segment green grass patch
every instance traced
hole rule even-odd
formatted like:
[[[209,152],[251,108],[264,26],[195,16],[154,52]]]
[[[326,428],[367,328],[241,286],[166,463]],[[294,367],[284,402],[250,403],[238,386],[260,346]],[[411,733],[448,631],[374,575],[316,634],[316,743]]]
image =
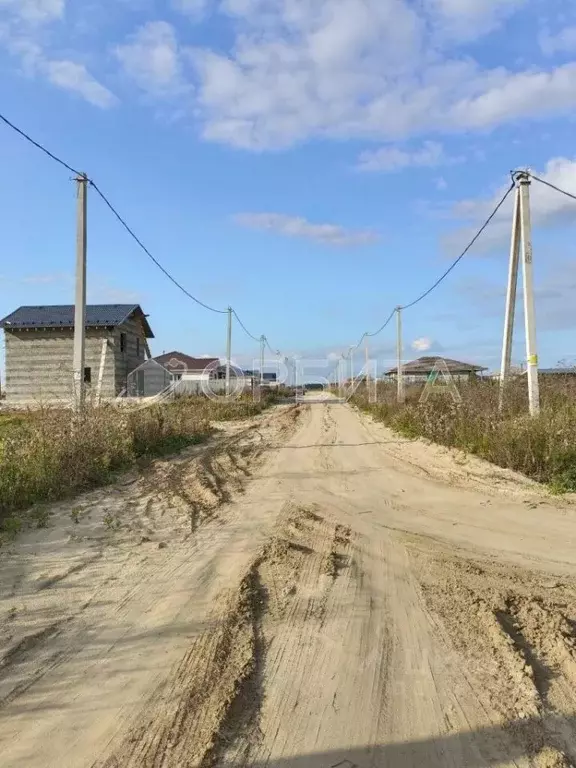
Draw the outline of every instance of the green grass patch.
[[[479,381],[457,385],[463,400],[458,404],[454,403],[448,394],[431,396],[425,403],[419,403],[422,387],[408,387],[405,404],[397,404],[395,387],[389,384],[378,384],[378,401],[371,404],[366,391],[359,390],[353,399],[354,403],[404,436],[411,438],[423,437],[437,443],[474,454],[499,466],[517,471],[539,482],[548,484],[554,493],[576,492],[576,382],[569,377],[562,377],[558,380],[541,381],[541,413],[535,417],[528,416],[526,381],[521,380],[513,382],[507,387],[503,408],[498,407],[498,381]]]
[[[266,396],[258,403],[247,397],[234,402],[212,401],[202,397],[182,397],[171,402],[135,409],[108,405],[87,410],[80,419],[69,411],[60,409],[40,409],[19,414],[0,414],[0,534],[13,535],[21,529],[23,517],[17,513],[28,508],[27,523],[31,514],[37,526],[47,519],[42,505],[109,482],[120,472],[133,466],[140,460],[174,453],[205,440],[213,433],[213,422],[253,418],[274,402],[274,396]]]

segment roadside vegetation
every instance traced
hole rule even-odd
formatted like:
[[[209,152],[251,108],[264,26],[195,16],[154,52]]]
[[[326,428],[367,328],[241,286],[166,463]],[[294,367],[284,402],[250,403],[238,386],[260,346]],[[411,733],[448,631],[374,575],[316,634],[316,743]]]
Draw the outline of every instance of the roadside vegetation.
[[[76,418],[69,410],[46,408],[0,414],[0,534],[18,532],[25,518],[15,513],[47,502],[57,500],[111,481],[119,471],[126,470],[145,459],[176,452],[186,447],[206,440],[213,432],[213,423],[253,417],[278,400],[278,393],[266,393],[258,403],[248,396],[233,402],[212,401],[203,397],[182,397],[170,402],[137,409],[108,406],[87,409],[82,418]],[[36,508],[31,516],[38,521],[46,518]]]
[[[411,438],[422,437],[443,445],[471,453],[502,467],[513,469],[539,482],[548,483],[554,492],[576,491],[576,381],[569,376],[562,376],[553,380],[542,380],[540,385],[541,411],[539,416],[532,418],[528,415],[526,380],[512,380],[507,387],[503,408],[499,410],[499,382],[478,380],[457,385],[463,401],[457,405],[448,394],[432,394],[425,403],[418,402],[422,392],[421,386],[407,387],[405,404],[397,404],[395,384],[378,383],[378,402],[370,403],[366,389],[358,391],[351,401],[404,436]]]

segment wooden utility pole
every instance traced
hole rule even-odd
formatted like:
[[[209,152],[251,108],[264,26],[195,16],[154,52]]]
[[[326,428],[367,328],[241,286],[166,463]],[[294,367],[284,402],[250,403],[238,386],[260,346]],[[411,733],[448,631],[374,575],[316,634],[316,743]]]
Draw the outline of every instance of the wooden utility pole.
[[[530,196],[530,178],[527,172],[518,173],[518,179],[520,195],[520,211],[523,267],[523,286],[527,365],[529,405],[530,415],[537,415],[540,409],[538,372],[538,363],[533,282],[533,255],[531,231]]]
[[[516,301],[521,232],[520,219],[520,191],[517,185],[515,193],[513,220],[510,254],[506,303],[504,332],[500,376],[499,407],[502,408],[504,399],[504,391],[510,372]]]
[[[396,306],[397,320],[397,399],[398,403],[404,403],[404,391],[403,368],[403,350],[402,327],[402,306]]]
[[[225,388],[226,396],[230,397],[231,371],[231,356],[232,334],[232,308],[228,307],[227,339],[226,358],[226,373]]]
[[[77,228],[76,251],[76,275],[74,333],[73,379],[74,391],[74,405],[77,412],[83,411],[85,401],[85,383],[84,379],[85,359],[86,294],[87,237],[87,193],[88,179],[85,173],[76,178],[77,186]]]

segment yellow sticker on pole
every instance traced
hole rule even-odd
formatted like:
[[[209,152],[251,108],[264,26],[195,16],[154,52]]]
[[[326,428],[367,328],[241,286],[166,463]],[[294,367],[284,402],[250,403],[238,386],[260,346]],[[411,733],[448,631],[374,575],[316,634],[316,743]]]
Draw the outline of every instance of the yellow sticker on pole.
[[[531,365],[537,365],[538,363],[538,356],[536,355],[530,355],[528,358],[528,364]]]

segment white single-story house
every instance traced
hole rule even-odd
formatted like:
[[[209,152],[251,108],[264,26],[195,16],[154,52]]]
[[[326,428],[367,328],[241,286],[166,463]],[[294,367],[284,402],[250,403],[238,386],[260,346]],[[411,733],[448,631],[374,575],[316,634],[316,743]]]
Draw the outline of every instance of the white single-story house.
[[[173,351],[154,357],[153,360],[169,371],[173,376],[175,380],[192,381],[200,381],[221,378],[221,366],[219,358],[207,357],[196,358],[177,351]]]
[[[433,371],[440,369],[449,372],[452,378],[457,381],[467,381],[476,377],[487,369],[485,367],[438,356],[425,356],[413,361],[405,363],[402,367],[402,373],[405,383],[421,384],[425,384],[428,380]],[[397,378],[397,368],[395,367],[386,372],[385,376],[388,380]]]

